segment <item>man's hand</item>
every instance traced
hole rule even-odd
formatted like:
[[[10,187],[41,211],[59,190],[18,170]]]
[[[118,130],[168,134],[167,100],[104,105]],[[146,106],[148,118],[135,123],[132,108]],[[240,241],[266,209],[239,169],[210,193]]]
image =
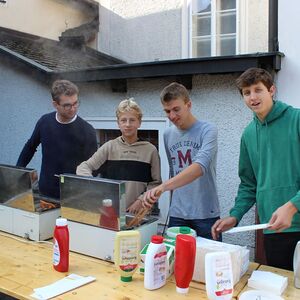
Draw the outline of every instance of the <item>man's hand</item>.
[[[158,186],[145,192],[143,198],[143,207],[147,208],[151,208],[154,203],[158,201],[159,198],[164,191],[164,189],[163,184],[162,184]]]
[[[290,227],[294,215],[298,210],[290,201],[280,207],[273,213],[271,218],[269,221],[270,227],[267,229],[274,230],[280,232]]]
[[[141,199],[138,199],[135,201],[128,207],[127,212],[131,213],[132,214],[136,214],[143,208],[142,201]]]
[[[220,219],[215,222],[211,229],[212,236],[214,240],[217,240],[220,234],[221,233],[233,227],[237,224],[237,219],[234,217],[228,217],[226,218]]]

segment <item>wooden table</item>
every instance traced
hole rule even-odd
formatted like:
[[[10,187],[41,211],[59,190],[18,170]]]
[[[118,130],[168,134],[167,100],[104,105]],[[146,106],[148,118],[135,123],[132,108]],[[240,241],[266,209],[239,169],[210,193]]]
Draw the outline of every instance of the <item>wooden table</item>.
[[[157,300],[171,300],[194,299],[207,300],[206,296],[205,285],[200,283],[192,282],[188,294],[183,296],[176,292],[176,287],[173,276],[170,278],[165,286],[157,290],[151,291],[146,290],[143,285],[143,276],[137,273],[133,277],[133,281],[129,283],[121,282],[113,264],[108,262],[75,253],[70,252],[70,268],[68,273],[60,273],[55,271],[52,266],[52,244],[31,242],[11,235],[0,232],[0,292],[21,299],[34,299],[30,297],[34,288],[48,285],[72,273],[84,276],[94,276],[96,281],[72,291],[56,297],[55,299],[75,300],[80,299],[101,299],[138,300],[142,299]],[[259,265],[251,262],[251,266],[247,273],[235,287],[234,299],[241,291],[245,286],[252,270],[257,269]]]
[[[300,299],[300,289],[296,289],[294,286],[294,276],[292,271],[285,270],[267,266],[263,265],[260,265],[258,269],[258,270],[263,271],[267,271],[272,272],[278,274],[282,276],[288,277],[288,286],[287,288],[281,296],[283,298],[287,300],[296,300]],[[239,295],[245,291],[251,289],[246,286],[244,288]]]

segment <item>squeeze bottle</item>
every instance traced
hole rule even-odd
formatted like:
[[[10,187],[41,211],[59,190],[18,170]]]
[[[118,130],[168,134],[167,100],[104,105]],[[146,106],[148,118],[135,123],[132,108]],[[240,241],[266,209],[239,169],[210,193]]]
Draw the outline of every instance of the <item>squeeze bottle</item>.
[[[183,294],[187,293],[189,289],[189,285],[192,279],[194,269],[196,250],[196,242],[195,238],[189,235],[181,234],[176,236],[175,257],[175,263],[174,270],[176,285],[176,291]]]
[[[106,199],[102,200],[102,206],[100,219],[99,223],[100,227],[108,228],[109,229],[118,230],[118,217],[114,208],[112,204],[112,200],[110,199]]]
[[[294,252],[293,261],[294,279],[294,286],[299,289],[300,287],[300,241],[297,242]]]
[[[166,284],[167,270],[167,252],[165,244],[163,242],[163,236],[153,235],[145,256],[144,280],[144,287],[149,290],[153,290],[161,287]]]
[[[63,272],[67,272],[69,268],[69,233],[67,223],[67,219],[63,218],[60,218],[56,219],[56,225],[54,230],[53,241],[53,266],[56,271]]]
[[[229,252],[213,252],[205,254],[205,276],[206,290],[208,299],[213,300],[228,300],[232,299],[233,289],[233,278],[231,258]]]
[[[132,281],[132,276],[136,270],[138,266],[140,259],[139,253],[140,253],[140,231],[129,230],[131,231],[120,231],[116,233],[114,247],[114,259],[115,265],[121,277],[121,281],[128,282]]]

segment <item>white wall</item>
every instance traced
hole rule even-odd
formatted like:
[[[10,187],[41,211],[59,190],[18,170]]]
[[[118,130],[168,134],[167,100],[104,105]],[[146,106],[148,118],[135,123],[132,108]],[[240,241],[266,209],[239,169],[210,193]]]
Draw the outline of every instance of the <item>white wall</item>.
[[[52,39],[57,40],[63,31],[80,25],[90,20],[89,17],[82,12],[80,7],[76,6],[76,4],[63,0],[8,0],[6,6],[0,6],[0,26],[3,27]]]
[[[269,14],[268,12],[269,8],[269,1],[263,0],[240,0],[241,15],[240,26],[241,33],[240,44],[242,54],[248,53],[261,52],[268,52],[268,36]]]
[[[299,89],[298,90],[300,79],[300,57],[299,59],[300,47],[299,31],[300,25],[300,1],[296,0],[278,0],[278,28],[279,50],[285,54],[285,56],[282,60],[282,69],[278,72],[276,81],[277,87],[277,98],[296,107],[300,108]]]
[[[0,163],[15,165],[19,155],[25,143],[30,137],[37,121],[43,114],[53,110],[52,101],[47,85],[39,82],[31,77],[28,69],[24,70],[5,62],[0,58],[0,101],[1,105],[0,116],[0,126],[1,130],[0,135],[1,146],[0,155]],[[28,167],[40,169],[41,155],[41,148],[39,148],[33,159]]]
[[[149,1],[131,0],[122,1],[116,0],[100,0],[100,21],[98,50],[131,63],[138,62],[173,59],[181,58],[181,44],[182,0],[153,0]]]

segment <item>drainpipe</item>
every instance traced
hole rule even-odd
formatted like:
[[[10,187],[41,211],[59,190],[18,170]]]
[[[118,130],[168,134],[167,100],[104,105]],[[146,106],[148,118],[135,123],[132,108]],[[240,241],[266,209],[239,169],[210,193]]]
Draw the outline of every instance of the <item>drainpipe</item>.
[[[270,52],[274,52],[279,51],[278,32],[278,0],[269,0],[269,31],[268,50]]]

